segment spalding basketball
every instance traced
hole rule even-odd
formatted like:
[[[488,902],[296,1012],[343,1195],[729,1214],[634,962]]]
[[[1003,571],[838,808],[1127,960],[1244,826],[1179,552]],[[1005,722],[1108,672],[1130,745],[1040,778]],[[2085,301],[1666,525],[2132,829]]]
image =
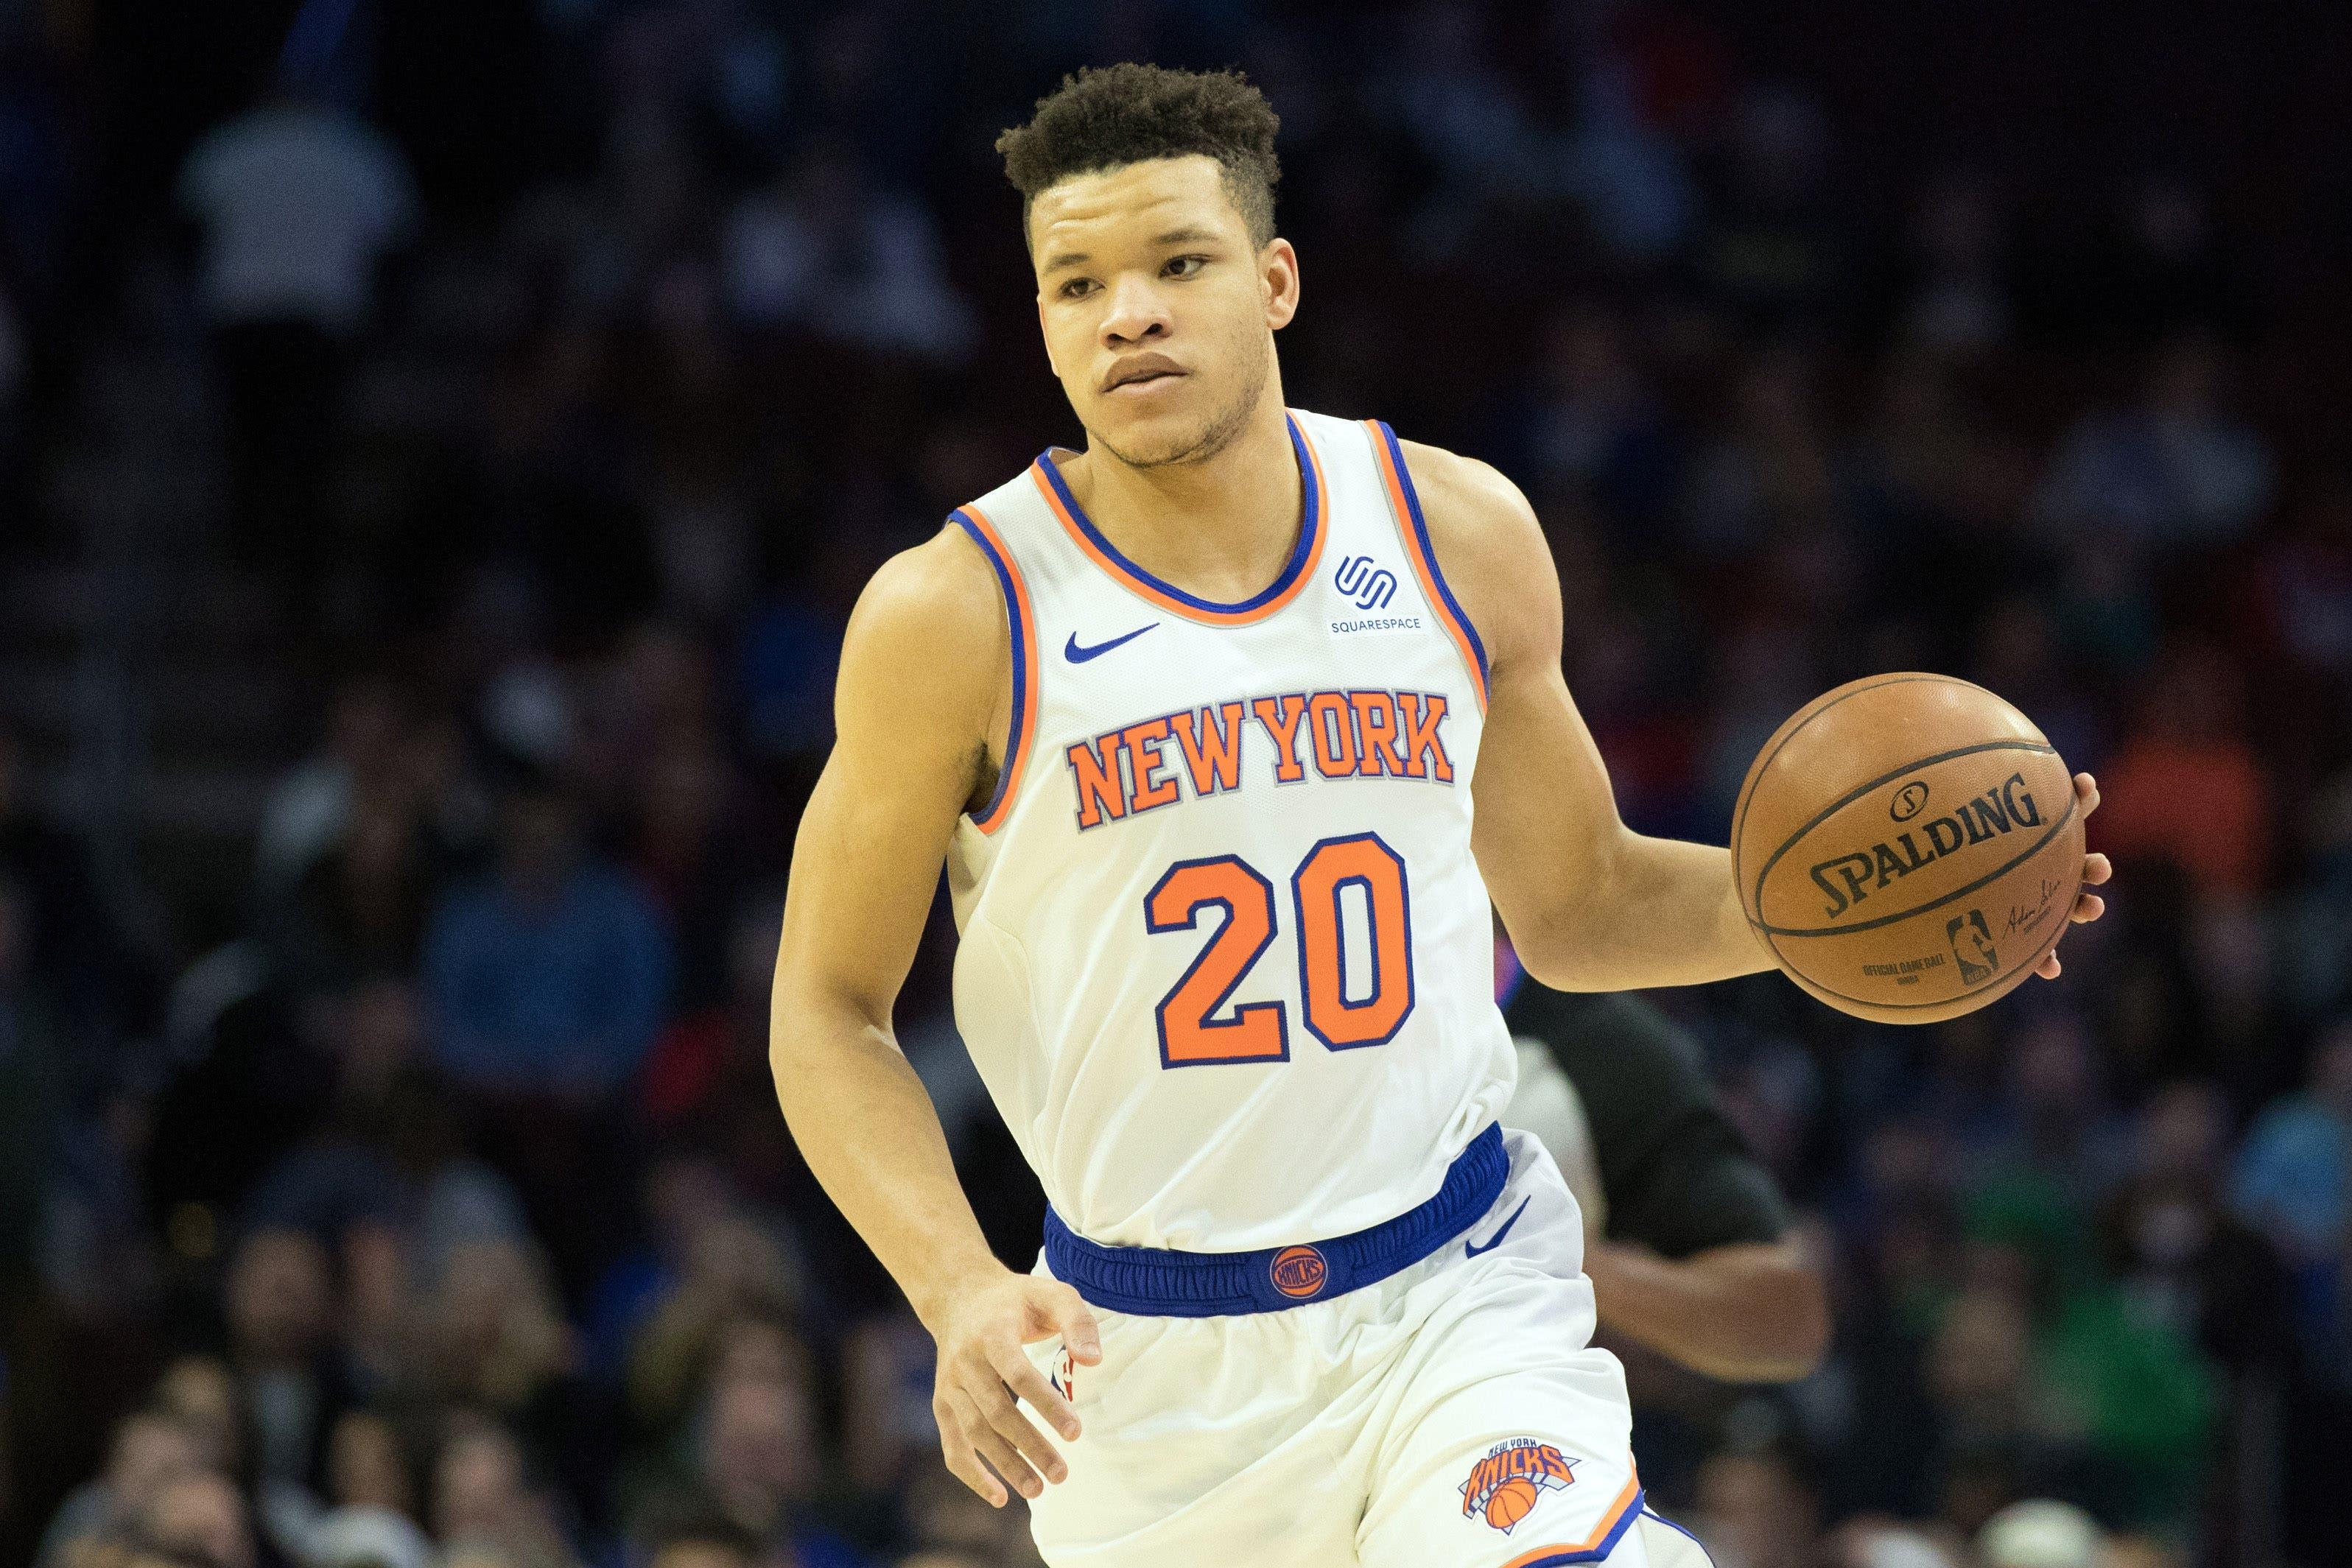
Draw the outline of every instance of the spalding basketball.
[[[1507,1532],[1527,1516],[1538,1500],[1538,1490],[1532,1480],[1519,1476],[1502,1482],[1486,1500],[1484,1517],[1489,1525]]]
[[[1769,740],[1747,776],[1734,813],[1731,848],[1743,910],[1784,971],[1808,991],[1838,1009],[1875,1021],[1916,1023],[1946,1019],[1984,1006],[2021,983],[2064,931],[2080,886],[2085,841],[2068,768],[2039,729],[1995,694],[1949,676],[1906,672],[1866,678],[1832,690],[1802,708]]]

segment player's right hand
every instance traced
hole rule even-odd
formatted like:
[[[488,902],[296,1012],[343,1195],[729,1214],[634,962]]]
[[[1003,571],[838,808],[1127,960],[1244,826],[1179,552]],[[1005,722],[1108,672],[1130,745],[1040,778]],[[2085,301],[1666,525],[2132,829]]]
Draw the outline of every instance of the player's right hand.
[[[1010,1500],[998,1476],[1029,1499],[1041,1495],[1045,1483],[1065,1480],[1068,1469],[1055,1448],[1020,1410],[1016,1397],[1046,1417],[1066,1440],[1077,1438],[1081,1427],[1070,1404],[1032,1363],[1022,1346],[1058,1336],[1077,1364],[1093,1365],[1101,1360],[1098,1331],[1090,1309],[1066,1283],[1004,1270],[959,1295],[936,1331],[938,1355],[933,1407],[949,1470],[995,1508]]]

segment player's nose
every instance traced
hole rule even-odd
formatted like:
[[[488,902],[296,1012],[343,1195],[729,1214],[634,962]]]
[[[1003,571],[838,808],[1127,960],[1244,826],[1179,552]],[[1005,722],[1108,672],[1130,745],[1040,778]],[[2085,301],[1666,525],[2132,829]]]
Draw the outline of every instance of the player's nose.
[[[1143,279],[1125,278],[1113,284],[1108,308],[1099,326],[1106,346],[1123,347],[1166,338],[1172,324],[1159,292]]]

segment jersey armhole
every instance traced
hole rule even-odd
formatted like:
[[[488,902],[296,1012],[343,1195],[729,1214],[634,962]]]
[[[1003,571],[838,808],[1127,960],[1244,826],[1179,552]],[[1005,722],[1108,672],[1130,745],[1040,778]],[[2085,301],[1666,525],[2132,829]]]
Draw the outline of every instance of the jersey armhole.
[[[1382,421],[1365,421],[1393,517],[1427,601],[1442,621],[1462,656],[1483,713],[1488,701],[1488,659],[1481,639],[1447,583],[1438,561],[1417,493],[1394,432]]]
[[[1037,704],[1037,662],[1034,616],[1025,586],[1011,553],[978,506],[967,505],[951,513],[950,520],[962,528],[985,555],[996,575],[1005,605],[1011,653],[1012,706],[1005,749],[994,791],[983,809],[971,817],[975,827],[984,834],[993,833],[1003,824],[1016,796],[1034,731]]]

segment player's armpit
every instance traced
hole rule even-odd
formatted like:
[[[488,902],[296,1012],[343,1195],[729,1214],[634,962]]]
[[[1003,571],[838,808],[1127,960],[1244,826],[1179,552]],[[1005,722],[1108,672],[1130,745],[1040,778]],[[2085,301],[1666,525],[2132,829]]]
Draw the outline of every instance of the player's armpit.
[[[999,590],[985,559],[961,531],[951,528],[886,563],[862,593],[845,635],[835,694],[836,739],[796,835],[779,969],[779,994],[857,999],[884,1025],[924,924],[957,818],[992,780],[1010,701],[1009,639]],[[776,1048],[789,1051],[799,1036],[779,1030]]]

